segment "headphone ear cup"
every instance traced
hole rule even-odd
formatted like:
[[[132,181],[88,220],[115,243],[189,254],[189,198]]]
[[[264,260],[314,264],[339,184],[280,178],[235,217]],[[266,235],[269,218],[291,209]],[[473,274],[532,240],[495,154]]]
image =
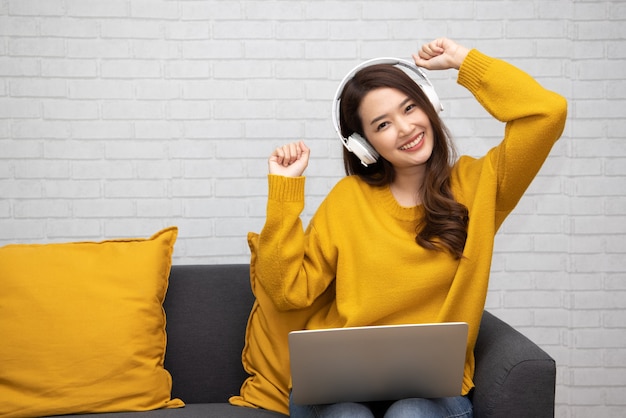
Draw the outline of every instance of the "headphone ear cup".
[[[353,133],[347,140],[346,144],[348,149],[358,157],[363,165],[366,166],[369,164],[374,164],[378,159],[379,155],[377,151],[367,142],[367,140],[357,133]]]

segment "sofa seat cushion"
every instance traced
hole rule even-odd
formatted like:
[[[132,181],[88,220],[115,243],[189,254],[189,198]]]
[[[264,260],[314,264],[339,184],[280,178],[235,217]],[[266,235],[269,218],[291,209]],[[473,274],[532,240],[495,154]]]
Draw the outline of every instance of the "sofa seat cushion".
[[[166,346],[165,315],[162,306],[166,293],[177,229],[172,226],[148,238],[51,244],[18,244],[0,247],[0,332],[3,342],[0,346],[0,417],[33,417],[74,413],[128,411],[134,411],[183,406],[183,401],[171,398],[172,377],[163,366]]]
[[[95,418],[286,418],[287,416],[279,413],[262,409],[234,406],[227,403],[203,403],[201,404],[187,404],[184,408],[174,409],[164,409],[142,412],[109,413],[99,414]],[[68,418],[93,417],[95,415],[72,415]]]

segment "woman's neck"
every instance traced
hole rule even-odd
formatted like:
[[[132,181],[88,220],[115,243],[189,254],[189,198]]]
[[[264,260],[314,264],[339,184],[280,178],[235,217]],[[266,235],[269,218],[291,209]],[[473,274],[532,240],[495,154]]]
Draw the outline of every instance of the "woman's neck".
[[[425,172],[425,166],[420,166],[405,170],[396,170],[394,181],[390,185],[390,189],[395,199],[401,206],[408,207],[419,206],[422,202],[421,195],[421,191],[424,180]]]

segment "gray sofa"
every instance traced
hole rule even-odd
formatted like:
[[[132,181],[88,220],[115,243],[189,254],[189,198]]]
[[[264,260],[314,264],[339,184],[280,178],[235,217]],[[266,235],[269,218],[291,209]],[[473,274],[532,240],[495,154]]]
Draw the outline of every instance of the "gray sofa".
[[[275,412],[229,405],[228,398],[237,393],[246,375],[242,367],[241,357],[247,320],[253,301],[249,280],[249,264],[233,264],[229,265],[205,265],[173,266],[165,305],[168,339],[165,363],[173,378],[172,396],[180,398],[187,404],[185,408],[128,413],[98,414],[98,418],[143,418],[176,417],[195,418],[277,418],[286,416]],[[475,418],[496,417],[500,418],[533,417],[554,417],[555,363],[550,356],[521,334],[491,314],[485,311],[475,352],[476,357],[475,388],[473,396]]]

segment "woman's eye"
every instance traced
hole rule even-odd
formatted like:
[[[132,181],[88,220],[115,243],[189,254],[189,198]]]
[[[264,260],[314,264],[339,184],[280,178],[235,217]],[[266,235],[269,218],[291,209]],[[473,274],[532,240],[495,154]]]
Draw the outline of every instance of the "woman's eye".
[[[405,112],[409,112],[410,111],[417,106],[414,104],[410,104],[405,108]]]
[[[379,131],[386,127],[388,124],[388,122],[383,122],[377,126],[377,131]]]

